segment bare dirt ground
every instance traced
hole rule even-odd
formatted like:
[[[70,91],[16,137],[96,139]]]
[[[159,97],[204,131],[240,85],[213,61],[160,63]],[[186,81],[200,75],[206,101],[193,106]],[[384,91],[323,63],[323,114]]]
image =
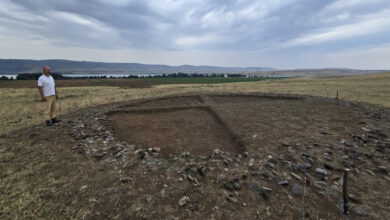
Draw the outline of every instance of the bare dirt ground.
[[[0,218],[26,218],[145,219],[299,219],[304,215],[306,219],[341,219],[343,173],[345,168],[350,168],[349,189],[351,196],[351,219],[388,219],[390,215],[389,165],[390,131],[390,113],[388,109],[356,103],[304,96],[261,94],[252,94],[203,93],[135,101],[91,108],[63,117],[64,121],[51,128],[37,126],[1,137],[0,175]]]

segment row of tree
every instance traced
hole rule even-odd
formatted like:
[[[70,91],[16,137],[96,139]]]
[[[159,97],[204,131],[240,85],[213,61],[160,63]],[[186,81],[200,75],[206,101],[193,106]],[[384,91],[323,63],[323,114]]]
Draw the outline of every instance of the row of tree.
[[[241,74],[219,74],[215,73],[211,74],[205,74],[191,73],[191,74],[179,72],[177,73],[167,74],[149,75],[141,76],[137,75],[133,75],[119,76],[121,75],[113,76],[99,75],[77,76],[72,76],[66,75],[66,76],[60,73],[52,73],[53,78],[57,80],[60,79],[60,80],[73,79],[95,79],[118,78],[129,78],[133,79],[142,78],[210,78],[233,77],[245,77],[245,75]],[[43,74],[41,73],[23,73],[17,75],[16,80],[36,80]],[[0,80],[14,80],[11,78],[9,78],[5,76],[1,76]]]

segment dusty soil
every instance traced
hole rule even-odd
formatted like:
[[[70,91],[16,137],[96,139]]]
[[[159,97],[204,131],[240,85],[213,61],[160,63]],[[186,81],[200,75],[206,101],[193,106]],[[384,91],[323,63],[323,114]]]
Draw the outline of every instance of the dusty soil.
[[[51,128],[40,126],[2,137],[0,160],[1,181],[0,218],[28,217],[32,218],[141,219],[300,219],[302,212],[306,219],[341,219],[342,189],[344,169],[350,168],[348,183],[351,207],[350,218],[388,219],[390,215],[389,165],[390,133],[390,110],[361,104],[302,96],[287,96],[264,94],[193,94],[190,95],[107,105],[66,116],[63,122]],[[305,196],[299,190],[300,186],[306,190]]]

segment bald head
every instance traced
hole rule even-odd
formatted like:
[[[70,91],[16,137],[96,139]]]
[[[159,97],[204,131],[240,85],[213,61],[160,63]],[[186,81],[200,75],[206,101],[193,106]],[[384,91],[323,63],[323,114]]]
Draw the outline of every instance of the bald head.
[[[50,75],[50,68],[48,66],[44,66],[43,68],[43,72],[46,76]]]

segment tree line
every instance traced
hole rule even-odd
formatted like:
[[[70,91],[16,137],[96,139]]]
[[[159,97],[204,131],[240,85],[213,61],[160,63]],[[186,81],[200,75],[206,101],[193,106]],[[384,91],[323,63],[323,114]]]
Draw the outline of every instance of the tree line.
[[[211,78],[234,77],[246,77],[246,75],[240,74],[225,74],[215,73],[209,74],[189,73],[185,73],[180,72],[176,73],[165,74],[149,75],[146,74],[142,76],[136,75],[112,76],[100,75],[78,76],[66,76],[60,73],[51,73],[54,79],[58,80],[77,79],[97,79],[118,78],[127,78],[134,79],[143,78],[141,79],[148,78]],[[37,80],[43,73],[22,73],[17,75],[16,80]],[[0,79],[1,80],[12,80],[14,79],[3,76]]]

